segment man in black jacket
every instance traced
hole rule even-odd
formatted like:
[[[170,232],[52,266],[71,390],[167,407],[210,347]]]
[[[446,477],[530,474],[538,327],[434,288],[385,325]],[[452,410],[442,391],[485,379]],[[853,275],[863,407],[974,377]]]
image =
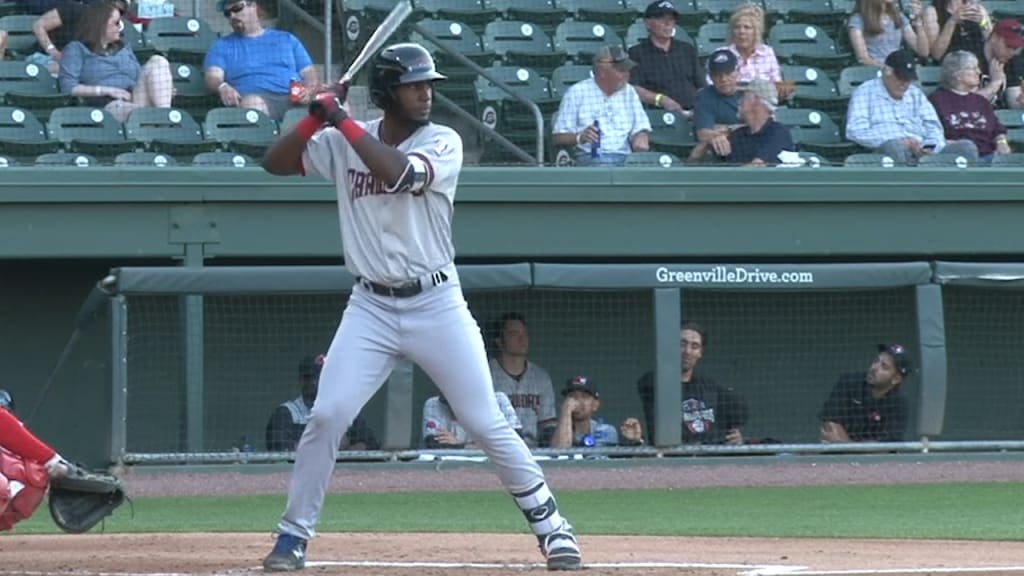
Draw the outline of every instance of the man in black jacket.
[[[705,328],[694,322],[685,322],[680,329],[681,361],[682,365],[681,382],[682,393],[681,414],[683,426],[681,442],[685,444],[744,444],[741,428],[748,418],[748,408],[744,400],[733,389],[720,386],[710,377],[694,371],[702,356],[707,342]],[[654,375],[652,371],[644,375],[637,384],[642,401],[649,439],[654,437]]]
[[[821,422],[820,435],[821,441],[829,443],[858,442],[887,442],[902,441],[907,423],[907,404],[898,387],[911,371],[911,362],[905,347],[899,344],[879,344],[878,354],[867,372],[844,374],[833,388],[819,415]]]
[[[671,0],[655,0],[645,9],[644,20],[649,36],[628,49],[629,58],[638,64],[631,71],[630,82],[636,90],[642,102],[647,106],[679,113],[693,110],[697,90],[705,86],[706,74],[693,45],[674,39],[674,34],[678,14]]]

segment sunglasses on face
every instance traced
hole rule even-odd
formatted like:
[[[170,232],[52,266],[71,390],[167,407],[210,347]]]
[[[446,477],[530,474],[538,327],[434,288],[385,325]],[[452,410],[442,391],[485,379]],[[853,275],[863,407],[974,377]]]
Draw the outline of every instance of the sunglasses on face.
[[[227,8],[223,11],[225,18],[230,18],[232,14],[236,14],[242,11],[248,4],[243,2],[232,6]]]

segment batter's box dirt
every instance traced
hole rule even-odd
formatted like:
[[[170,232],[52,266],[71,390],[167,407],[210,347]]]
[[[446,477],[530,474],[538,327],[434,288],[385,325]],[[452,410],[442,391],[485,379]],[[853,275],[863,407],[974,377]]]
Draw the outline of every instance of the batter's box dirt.
[[[587,576],[664,575],[695,576],[765,576],[846,574],[931,575],[964,573],[1002,575],[1024,574],[1024,542],[722,538],[580,536]],[[189,534],[173,534],[21,536],[11,535],[0,537],[1,574],[148,575],[258,574],[261,560],[274,544],[270,534]],[[347,576],[499,576],[525,573],[544,574],[535,539],[525,534],[323,534],[310,543],[308,574],[335,574]]]

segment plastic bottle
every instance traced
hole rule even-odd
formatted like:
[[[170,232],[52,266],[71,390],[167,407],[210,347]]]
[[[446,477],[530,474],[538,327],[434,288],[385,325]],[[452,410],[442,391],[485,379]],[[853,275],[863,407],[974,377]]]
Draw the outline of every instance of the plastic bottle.
[[[597,137],[596,141],[592,143],[591,151],[590,154],[591,158],[596,158],[600,156],[601,136],[601,132],[598,120],[595,119],[593,125],[596,131]]]

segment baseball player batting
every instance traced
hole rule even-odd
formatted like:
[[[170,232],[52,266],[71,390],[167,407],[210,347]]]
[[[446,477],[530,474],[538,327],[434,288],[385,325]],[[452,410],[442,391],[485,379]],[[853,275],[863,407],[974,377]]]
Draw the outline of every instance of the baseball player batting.
[[[454,261],[451,227],[453,201],[463,157],[462,140],[452,128],[429,122],[434,82],[446,79],[436,69],[430,53],[420,45],[405,43],[385,47],[371,62],[370,98],[384,113],[383,118],[363,124],[350,118],[343,107],[347,92],[347,83],[315,96],[308,115],[270,147],[262,164],[266,170],[277,175],[317,173],[335,183],[346,266],[357,279],[322,368],[320,390],[297,450],[286,510],[279,524],[276,545],[263,562],[266,571],[289,571],[304,568],[307,542],[313,537],[337,454],[340,437],[402,356],[418,364],[442,391],[463,427],[485,452],[537,537],[549,570],[575,570],[581,566],[580,550],[570,524],[561,515],[541,470],[524,443],[500,412],[495,397],[481,333],[464,299]]]

